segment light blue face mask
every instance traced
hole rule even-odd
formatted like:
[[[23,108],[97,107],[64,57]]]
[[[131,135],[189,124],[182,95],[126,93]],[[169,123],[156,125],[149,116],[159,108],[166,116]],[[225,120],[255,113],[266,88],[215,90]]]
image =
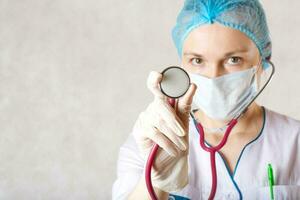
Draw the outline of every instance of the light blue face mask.
[[[213,119],[220,120],[228,120],[232,119],[237,116],[243,111],[250,101],[252,101],[255,97],[258,91],[257,80],[256,76],[257,66],[252,67],[252,68],[245,70],[228,74],[214,78],[208,78],[198,74],[189,73],[191,81],[197,85],[197,89],[195,94],[193,98],[193,103],[196,108],[200,108],[206,115]]]

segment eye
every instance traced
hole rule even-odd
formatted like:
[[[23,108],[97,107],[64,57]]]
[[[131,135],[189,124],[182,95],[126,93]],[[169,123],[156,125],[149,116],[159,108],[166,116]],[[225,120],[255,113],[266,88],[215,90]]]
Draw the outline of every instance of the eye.
[[[195,65],[201,65],[203,62],[204,61],[200,58],[192,58],[191,61],[192,64]]]
[[[227,64],[231,65],[235,65],[243,63],[242,62],[242,58],[240,57],[231,57],[227,60]]]

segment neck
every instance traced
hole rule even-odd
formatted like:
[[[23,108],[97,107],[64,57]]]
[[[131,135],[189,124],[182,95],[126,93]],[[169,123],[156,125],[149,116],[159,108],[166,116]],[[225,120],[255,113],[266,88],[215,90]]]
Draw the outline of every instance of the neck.
[[[248,107],[248,109],[238,120],[238,122],[235,127],[232,131],[231,135],[237,134],[243,132],[248,129],[257,123],[254,122],[262,116],[262,108],[254,102]],[[199,123],[200,121],[204,128],[205,127],[209,129],[217,128],[221,128],[227,125],[228,121],[215,120],[207,116],[204,112],[199,109],[194,114],[195,118]],[[213,133],[215,132],[211,132],[209,133]]]

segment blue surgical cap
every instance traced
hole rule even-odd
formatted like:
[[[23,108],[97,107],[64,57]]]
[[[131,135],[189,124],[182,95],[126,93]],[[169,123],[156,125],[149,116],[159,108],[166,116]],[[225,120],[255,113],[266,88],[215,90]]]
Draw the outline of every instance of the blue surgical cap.
[[[271,42],[265,14],[261,4],[258,0],[186,0],[182,9],[177,18],[177,22],[172,31],[172,37],[180,57],[181,58],[182,54],[183,42],[192,30],[202,25],[217,22],[228,27],[239,30],[248,36],[256,45],[263,60],[263,66],[265,69],[269,66],[266,60],[270,60],[272,48],[271,47]]]

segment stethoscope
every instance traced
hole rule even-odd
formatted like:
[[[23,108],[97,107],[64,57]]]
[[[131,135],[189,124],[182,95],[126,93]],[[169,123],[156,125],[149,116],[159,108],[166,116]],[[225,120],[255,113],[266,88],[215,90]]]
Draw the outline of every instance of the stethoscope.
[[[205,139],[203,126],[195,120],[195,117],[191,111],[190,115],[191,114],[196,125],[197,130],[199,134],[200,138],[199,140],[201,148],[206,151],[210,154],[211,170],[212,184],[210,194],[208,199],[213,200],[216,192],[217,186],[217,177],[215,157],[216,152],[222,149],[226,143],[230,133],[237,123],[239,118],[246,112],[248,108],[253,102],[261,93],[270,82],[275,72],[275,68],[274,64],[270,60],[266,60],[271,66],[272,71],[269,77],[266,82],[263,86],[250,102],[246,105],[244,109],[235,116],[228,124],[224,135],[221,141],[218,145],[214,146],[207,146],[205,143]],[[177,99],[185,94],[189,88],[190,84],[190,79],[188,73],[183,69],[179,67],[175,66],[171,66],[162,71],[162,80],[160,84],[160,88],[163,94],[167,95],[169,104],[174,108],[176,113],[176,107]],[[158,200],[152,185],[151,176],[151,171],[154,161],[157,152],[159,147],[157,144],[154,144],[149,155],[146,165],[145,173],[145,177],[147,189],[150,196],[152,200]]]

